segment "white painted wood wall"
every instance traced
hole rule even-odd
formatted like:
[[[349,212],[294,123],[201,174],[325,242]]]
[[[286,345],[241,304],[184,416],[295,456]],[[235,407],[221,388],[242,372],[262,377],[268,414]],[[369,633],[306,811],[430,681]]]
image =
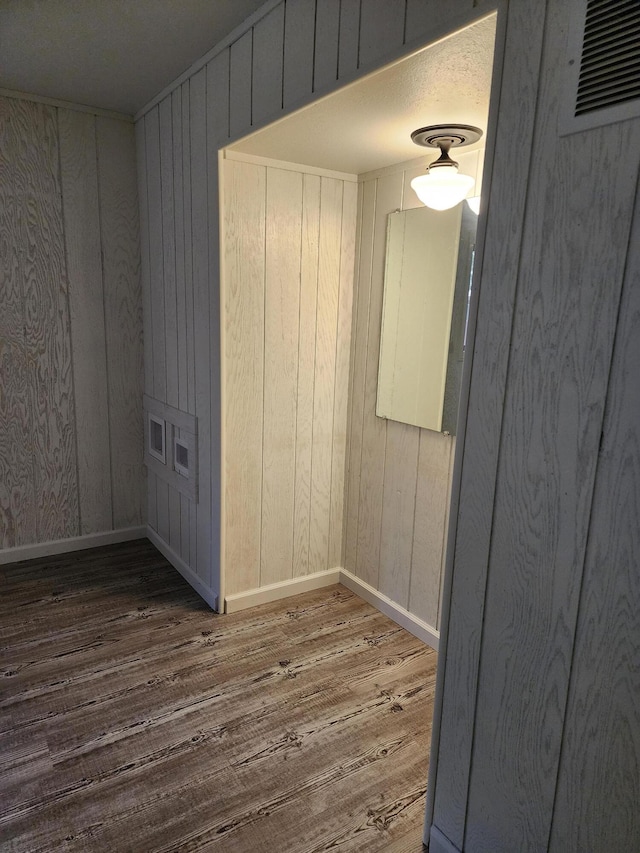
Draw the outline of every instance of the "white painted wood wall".
[[[485,14],[470,0],[446,11],[430,0],[352,0],[348,2],[305,0],[270,0],[249,21],[167,89],[136,117],[142,237],[142,271],[145,323],[145,394],[198,417],[199,441],[199,502],[193,505],[152,474],[148,478],[148,522],[155,540],[188,577],[217,595],[220,590],[220,506],[221,484],[220,300],[218,220],[218,149],[279,117],[426,42],[427,31],[439,36]]]
[[[455,438],[436,432],[376,417],[377,384],[383,300],[387,216],[394,211],[412,209],[421,205],[410,186],[411,179],[424,172],[429,157],[359,176],[359,220],[353,326],[348,471],[345,519],[345,568],[432,627],[439,629],[440,600]],[[476,176],[480,187],[482,152],[459,153],[460,171]]]
[[[451,609],[441,628],[446,641],[439,692],[443,702],[434,723],[441,736],[431,757],[435,803],[432,851],[636,850],[640,829],[639,643],[638,510],[640,503],[637,374],[639,240],[636,191],[640,158],[640,122],[630,121],[560,139],[556,132],[570,5],[562,0],[497,0],[501,13],[497,30],[506,37],[498,104],[491,190],[488,200],[469,403],[456,466],[461,490],[455,503]],[[219,567],[220,421],[217,205],[217,149],[308,101],[450,31],[493,8],[481,0],[447,3],[423,0],[290,0],[270,3],[139,119],[141,182],[146,199],[147,295],[174,293],[157,268],[172,262],[165,243],[180,214],[163,192],[159,153],[168,144],[167,102],[171,102],[173,138],[182,139],[183,221],[191,217],[191,250],[176,278],[176,293],[182,292],[182,274],[194,303],[194,348],[187,347],[187,373],[195,373],[195,411],[210,437],[200,463],[201,483],[209,479],[209,498],[199,507],[189,557],[214,583]],[[167,316],[153,317],[147,301],[147,393],[166,395],[173,348],[166,338]],[[364,534],[384,513],[384,468],[379,461],[364,477],[378,482],[373,510],[355,539],[374,551],[376,538]],[[166,537],[178,528],[172,501],[151,484],[150,506]],[[398,432],[383,439],[418,456],[415,437]],[[357,366],[364,391],[372,368],[368,357]],[[372,428],[372,447],[383,443]]]
[[[301,167],[280,168],[226,158],[223,172],[224,246],[223,304],[224,341],[223,360],[225,593],[233,594],[343,566],[343,505],[357,192],[356,180],[305,173]]]
[[[0,549],[17,548],[16,560],[27,546],[139,527],[143,522],[142,409],[142,325],[139,271],[139,233],[133,124],[129,122],[3,96],[0,105],[0,381]]]

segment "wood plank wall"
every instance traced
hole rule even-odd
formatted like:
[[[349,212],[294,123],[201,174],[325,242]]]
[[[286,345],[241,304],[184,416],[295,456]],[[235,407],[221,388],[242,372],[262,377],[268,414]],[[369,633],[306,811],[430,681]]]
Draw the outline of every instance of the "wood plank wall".
[[[491,10],[487,1],[465,0],[442,12],[435,0],[398,0],[389,5],[378,0],[351,0],[341,3],[322,0],[268,0],[262,14],[163,93],[137,117],[136,126],[141,208],[145,344],[145,393],[165,403],[178,394],[178,407],[197,416],[199,433],[199,503],[191,505],[151,474],[148,479],[148,519],[151,526],[176,556],[218,595],[220,590],[220,393],[218,188],[217,149],[397,57],[410,49],[474,21]],[[338,531],[344,497],[336,498],[331,506],[332,554],[342,546],[343,536]],[[370,23],[371,15],[394,25],[382,37]],[[333,477],[342,466],[340,451],[332,457]],[[335,356],[343,364],[348,357],[342,348]],[[338,420],[347,401],[338,400]],[[420,11],[424,5],[435,14],[425,16]],[[320,491],[312,500],[321,501]]]
[[[237,593],[342,565],[342,523],[357,191],[356,182],[227,158],[224,163],[224,355],[225,577],[227,594]]]
[[[139,526],[143,519],[142,412],[142,326],[139,272],[139,234],[133,125],[127,122],[13,98],[0,98],[0,241],[2,245],[0,292],[0,355],[2,390],[0,394],[0,548],[10,548]]]
[[[637,739],[638,652],[637,547],[637,399],[628,392],[635,320],[620,310],[636,311],[637,257],[627,249],[636,206],[640,123],[632,121],[559,139],[557,127],[570,9],[565,0],[461,0],[455,4],[423,0],[285,0],[265,5],[265,14],[210,56],[200,69],[181,82],[184,191],[192,194],[192,228],[211,228],[217,173],[215,150],[229,141],[499,6],[499,32],[506,32],[493,169],[464,442],[447,635],[435,793],[435,825],[453,848],[469,851],[637,849],[640,748]],[[351,457],[367,445],[373,457],[356,489],[364,498],[375,487],[356,536],[348,535],[350,560],[380,562],[376,527],[392,509],[382,486],[395,480],[386,460],[390,445],[421,460],[415,436],[363,422],[374,376],[371,359],[360,351],[351,368],[356,381],[351,416],[364,425],[352,435]],[[220,422],[217,354],[201,336],[219,298],[217,236],[202,229],[189,255],[199,288],[193,288],[196,341],[198,369],[207,370],[207,352],[212,352],[210,398],[200,397],[211,426]],[[166,369],[165,324],[152,317],[151,287],[166,291],[147,279],[145,329],[153,332],[153,367],[162,386]],[[162,256],[163,226],[159,193],[151,187],[147,268]],[[372,235],[375,208],[389,188],[362,186],[362,226]],[[379,264],[371,237],[360,244],[360,282]],[[216,518],[204,520],[198,544],[213,541],[213,552],[201,558],[216,560]],[[139,134],[161,132],[156,104],[138,123]],[[213,465],[220,447],[212,441],[212,465],[201,460],[201,477],[220,492]],[[167,527],[164,495],[157,517],[157,488],[152,484],[149,507],[155,524]],[[155,141],[150,152],[152,184],[161,182]],[[374,334],[358,311],[356,334]],[[16,369],[11,399],[20,399],[21,373]],[[371,308],[380,296],[357,294]],[[146,391],[152,394],[154,371],[147,371]],[[185,87],[190,108],[185,142]],[[628,525],[620,523],[623,510],[631,512]]]
[[[509,0],[494,170],[489,206],[462,474],[436,777],[433,850],[493,851],[635,851],[640,843],[640,722],[638,509],[640,502],[637,371],[638,339],[640,120],[634,119],[562,137],[558,133],[572,4],[557,0],[537,4]]]
[[[432,627],[439,629],[440,601],[444,564],[444,547],[450,498],[454,437],[375,416],[384,281],[387,217],[393,211],[421,206],[409,183],[424,171],[427,157],[411,163],[360,176],[358,261],[354,306],[350,403],[348,475],[346,486],[345,530],[345,568]],[[480,188],[482,152],[459,153],[460,170],[475,176]]]

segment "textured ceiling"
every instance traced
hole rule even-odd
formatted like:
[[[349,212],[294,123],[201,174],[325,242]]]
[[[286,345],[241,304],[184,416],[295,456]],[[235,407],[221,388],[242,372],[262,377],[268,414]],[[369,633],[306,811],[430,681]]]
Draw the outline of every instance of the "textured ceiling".
[[[414,129],[431,124],[459,123],[478,126],[485,132],[487,125],[496,19],[492,16],[458,32],[410,57],[365,78],[234,144],[231,148],[240,152],[355,174],[360,174],[428,154],[437,155],[437,151],[417,147],[409,136]],[[484,146],[484,137],[477,145],[466,150]]]
[[[265,0],[0,0],[0,87],[126,113],[133,114],[261,6]]]

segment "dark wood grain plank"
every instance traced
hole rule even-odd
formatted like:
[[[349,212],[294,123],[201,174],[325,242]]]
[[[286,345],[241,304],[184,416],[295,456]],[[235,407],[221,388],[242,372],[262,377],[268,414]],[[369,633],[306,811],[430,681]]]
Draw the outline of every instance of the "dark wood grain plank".
[[[3,595],[0,601],[0,645],[5,672],[0,698],[1,844],[14,851],[200,850],[309,852],[333,849],[419,853],[435,673],[435,653],[347,590],[337,586],[223,617],[212,613],[147,541],[142,541],[8,566],[3,571]],[[4,618],[26,607],[31,614],[17,634],[17,620]]]

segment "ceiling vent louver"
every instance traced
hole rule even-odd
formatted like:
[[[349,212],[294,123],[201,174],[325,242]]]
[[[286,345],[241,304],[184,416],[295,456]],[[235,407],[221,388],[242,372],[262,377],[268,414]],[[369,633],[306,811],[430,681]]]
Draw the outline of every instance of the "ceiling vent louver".
[[[640,116],[640,0],[574,0],[571,24],[564,120],[560,130],[562,135]]]

